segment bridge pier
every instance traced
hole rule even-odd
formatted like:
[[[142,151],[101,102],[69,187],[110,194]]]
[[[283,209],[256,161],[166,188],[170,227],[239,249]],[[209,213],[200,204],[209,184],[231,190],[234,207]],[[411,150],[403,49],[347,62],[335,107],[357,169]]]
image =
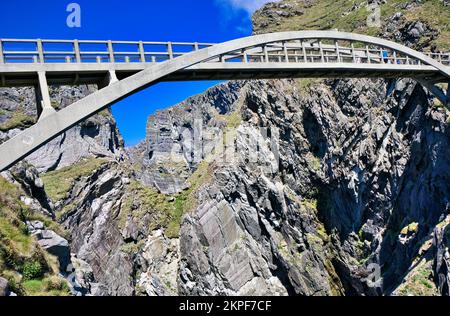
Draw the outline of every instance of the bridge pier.
[[[119,81],[115,70],[109,70],[107,74],[104,79],[100,82],[98,84],[98,88],[101,89],[111,85]]]
[[[54,108],[52,107],[51,102],[48,85],[46,77],[46,73],[42,71],[38,72],[39,86],[35,88],[36,94],[37,103],[39,119],[40,120],[56,112]]]

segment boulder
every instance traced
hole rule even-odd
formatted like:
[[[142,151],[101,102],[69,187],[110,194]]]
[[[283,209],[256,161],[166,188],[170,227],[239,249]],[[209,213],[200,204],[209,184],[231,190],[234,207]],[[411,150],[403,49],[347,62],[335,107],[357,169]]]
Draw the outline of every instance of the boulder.
[[[9,289],[9,285],[7,280],[3,278],[0,277],[0,297],[3,296],[8,296],[10,292]]]
[[[50,230],[40,230],[35,236],[37,237],[39,245],[46,250],[51,254],[57,257],[59,261],[61,271],[65,271],[67,267],[70,262],[70,249],[68,241],[54,232]]]

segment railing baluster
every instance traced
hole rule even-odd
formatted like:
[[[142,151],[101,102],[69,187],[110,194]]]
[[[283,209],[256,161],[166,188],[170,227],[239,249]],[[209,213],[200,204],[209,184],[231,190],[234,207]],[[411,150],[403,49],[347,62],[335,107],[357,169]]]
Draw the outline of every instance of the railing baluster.
[[[283,46],[285,58],[285,62],[288,63],[289,63],[289,57],[288,53],[287,44],[286,42],[283,42]]]
[[[380,50],[380,55],[379,53],[380,57],[380,62],[381,64],[385,64],[384,56],[384,52],[382,48],[378,49]]]
[[[3,63],[1,64],[5,63],[3,52],[3,47],[1,39],[0,41],[0,63]]]
[[[335,44],[337,57],[337,62],[339,63],[341,62],[340,51],[339,43],[336,40]]]
[[[112,41],[110,40],[109,39],[107,44],[108,48],[108,51],[109,55],[110,63],[114,63],[115,61],[115,57],[113,47]]]
[[[394,60],[394,64],[397,64],[397,52],[395,51],[393,52]]]
[[[308,63],[307,54],[305,44],[302,40],[302,48],[304,60],[305,63]]]
[[[242,49],[243,61],[244,63],[248,63],[248,57],[246,49],[244,49],[246,48]]]
[[[172,42],[168,42],[167,44],[167,48],[168,54],[170,60],[174,58],[173,51],[173,46]]]
[[[355,52],[354,43],[351,43],[351,51],[352,55],[353,63],[357,63],[356,55]]]
[[[74,40],[73,45],[75,55],[75,59],[76,63],[81,63],[81,57],[79,41],[78,40]]]
[[[41,39],[38,39],[37,42],[37,49],[39,58],[39,62],[42,63],[46,62],[45,61],[44,56],[43,44]]]
[[[198,51],[199,49],[199,44],[200,43],[196,42],[194,44],[194,51]]]
[[[267,45],[264,45],[263,49],[264,51],[264,57],[266,62],[269,63],[269,57],[268,52]]]
[[[371,64],[371,60],[370,55],[369,47],[370,46],[366,45],[366,51],[367,63],[370,64]]]
[[[139,47],[140,58],[142,63],[145,63],[146,62],[145,53],[144,46],[142,41],[140,41],[138,45]]]
[[[324,53],[322,45],[322,43],[323,42],[319,41],[319,47],[321,58],[321,62],[323,63],[325,62]]]

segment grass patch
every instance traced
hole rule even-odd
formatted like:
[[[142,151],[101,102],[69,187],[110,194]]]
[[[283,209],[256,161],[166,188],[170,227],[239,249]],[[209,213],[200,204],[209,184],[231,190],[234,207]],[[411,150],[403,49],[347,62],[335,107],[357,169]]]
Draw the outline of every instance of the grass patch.
[[[12,113],[12,117],[8,120],[2,124],[0,124],[0,131],[4,132],[15,128],[23,129],[31,126],[36,123],[36,119],[35,118],[31,116],[26,114],[23,110],[17,110]]]
[[[52,200],[54,202],[64,200],[72,188],[75,181],[81,178],[92,175],[94,171],[98,169],[108,161],[96,158],[90,158],[88,159],[84,159],[73,165],[63,168],[60,170],[49,172],[41,175],[47,194]]]
[[[196,194],[201,185],[207,182],[211,176],[208,163],[202,162],[197,169],[188,180],[190,184],[190,188],[173,196],[169,196],[159,193],[156,189],[144,186],[137,181],[133,181],[127,188],[127,194],[118,217],[119,227],[124,228],[129,217],[132,217],[135,222],[139,222],[145,215],[150,214],[152,217],[150,231],[161,228],[165,229],[165,235],[170,238],[178,238],[183,215],[197,206]]]
[[[322,30],[337,29],[341,31],[354,32],[375,36],[379,34],[382,28],[367,27],[367,20],[369,13],[366,6],[367,0],[326,0],[316,1],[311,4],[305,2],[294,0],[284,0],[284,3],[293,5],[297,9],[303,11],[304,14],[280,19],[279,23],[264,23],[268,17],[261,15],[258,11],[253,17],[254,25],[258,27],[261,25],[264,29],[257,29],[254,31],[267,33],[285,31],[310,30]],[[435,44],[439,50],[446,51],[450,48],[450,10],[444,6],[442,0],[430,0],[424,1],[414,8],[406,10],[401,6],[411,1],[405,0],[390,0],[380,5],[381,13],[381,23],[397,12],[402,12],[407,21],[421,21],[429,25],[434,29],[439,30],[439,35],[431,41],[431,45]],[[353,5],[356,5],[356,9],[352,11]]]
[[[433,281],[432,260],[428,261],[423,260],[405,279],[403,283],[400,287],[398,293],[403,296],[435,296],[439,295],[439,291],[437,290],[436,286]]]
[[[12,290],[19,295],[34,295],[39,293],[43,294],[66,295],[66,289],[61,290],[51,287],[48,282],[59,272],[59,265],[56,258],[42,250],[35,239],[29,235],[25,222],[28,220],[41,220],[47,226],[57,231],[57,225],[43,215],[34,214],[21,202],[20,197],[25,194],[20,188],[8,182],[0,176],[0,275],[8,280]],[[44,289],[38,286],[39,281],[35,280],[45,276],[47,277]]]
[[[410,224],[402,229],[400,233],[402,235],[406,235],[418,233],[419,229],[419,224],[416,222],[414,222]]]
[[[23,284],[23,288],[27,296],[70,296],[70,289],[67,283],[64,279],[58,277],[52,276],[54,277],[49,277],[42,279],[36,279],[25,281]]]

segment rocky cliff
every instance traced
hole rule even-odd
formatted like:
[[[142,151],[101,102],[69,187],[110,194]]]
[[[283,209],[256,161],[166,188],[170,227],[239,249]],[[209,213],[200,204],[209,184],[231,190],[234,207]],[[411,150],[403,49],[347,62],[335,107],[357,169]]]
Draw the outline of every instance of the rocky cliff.
[[[326,80],[229,81],[150,117],[147,126],[147,139],[134,148],[123,149],[113,119],[106,112],[69,131],[66,136],[41,149],[41,154],[27,159],[38,168],[24,164],[4,174],[10,190],[7,201],[20,199],[35,215],[9,221],[16,224],[23,220],[28,222],[28,231],[43,251],[59,258],[59,269],[68,263],[74,270],[66,279],[75,280],[72,293],[90,295],[449,295],[450,159],[449,112],[418,84],[408,79],[393,81],[360,79]],[[448,1],[381,1],[383,16],[381,28],[367,28],[365,1],[328,1],[286,0],[263,7],[254,16],[255,32],[313,28],[354,30],[393,39],[416,48],[448,49]],[[2,91],[1,135],[3,139],[32,123],[31,91],[14,89]],[[33,294],[22,263],[12,278],[14,266],[2,264],[0,284],[25,284],[25,290],[18,294]],[[54,91],[52,97],[59,108],[88,92],[92,87],[70,89],[62,87]],[[30,280],[51,278],[47,268],[39,275],[30,276]],[[42,286],[47,291],[62,287],[48,285],[46,280]],[[21,254],[17,260],[28,257],[39,258],[36,254]],[[66,237],[68,245],[54,235]],[[9,183],[22,190],[17,193]],[[75,155],[71,146],[79,146]]]

